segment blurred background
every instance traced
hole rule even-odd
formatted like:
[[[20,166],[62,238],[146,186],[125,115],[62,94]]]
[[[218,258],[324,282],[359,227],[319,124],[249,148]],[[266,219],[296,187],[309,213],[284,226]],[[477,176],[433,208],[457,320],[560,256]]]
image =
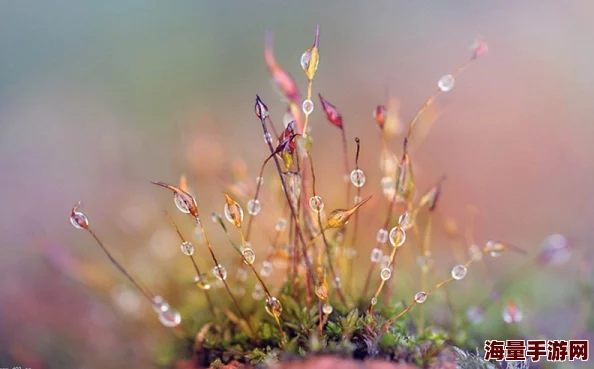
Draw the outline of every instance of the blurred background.
[[[488,298],[488,286],[521,267],[508,297],[522,306],[524,318],[512,331],[527,338],[565,339],[591,336],[592,321],[586,292],[593,281],[587,252],[592,251],[594,128],[594,53],[594,4],[589,0],[500,2],[455,1],[439,2],[397,1],[251,1],[132,1],[70,2],[3,1],[0,5],[0,246],[0,365],[39,368],[119,368],[132,365],[152,366],[166,360],[171,332],[159,325],[152,311],[109,262],[87,234],[73,229],[68,220],[71,207],[80,200],[94,230],[141,280],[182,310],[182,315],[206,315],[200,293],[192,285],[192,269],[179,251],[178,240],[161,209],[173,210],[170,194],[148,183],[153,179],[176,184],[185,172],[204,213],[223,210],[223,186],[231,180],[231,169],[244,166],[252,182],[267,151],[253,109],[255,93],[261,95],[279,126],[286,108],[271,83],[263,58],[264,34],[272,30],[276,57],[305,91],[305,78],[299,66],[300,55],[312,44],[316,23],[321,25],[321,60],[313,87],[342,112],[353,155],[355,135],[362,139],[361,165],[368,177],[362,193],[379,195],[365,211],[356,266],[364,273],[385,208],[380,205],[379,134],[370,112],[391,95],[390,113],[393,119],[410,120],[435,87],[440,76],[452,72],[472,54],[469,48],[477,34],[485,37],[490,51],[456,80],[455,89],[439,98],[429,115],[438,119],[412,157],[421,191],[447,173],[438,210],[434,246],[437,272],[447,277],[454,258],[455,241],[443,231],[455,222],[461,234],[469,223],[469,205],[477,210],[473,232],[479,245],[490,239],[506,240],[529,251],[529,256],[510,255],[489,261],[486,268],[470,269],[468,279],[449,287],[463,316],[465,307]],[[341,140],[339,131],[328,123],[316,102],[311,124],[319,191],[329,210],[343,203]],[[565,237],[553,239],[572,250],[572,257],[560,266],[530,262],[557,232]],[[406,297],[418,289],[418,269],[413,251],[396,266],[402,270],[395,282]],[[493,302],[490,317],[476,330],[488,338],[504,337],[509,333],[500,315],[504,298]],[[264,194],[260,223],[271,230],[280,210],[274,208],[274,197]],[[221,242],[218,248],[224,261],[232,260],[231,248]],[[265,253],[265,233],[255,237],[256,251]],[[223,240],[220,230],[207,221],[214,243]],[[190,238],[192,229],[186,218],[177,218]],[[392,139],[390,149],[400,153],[401,137]],[[266,184],[274,183],[272,167],[266,173]],[[199,259],[206,269],[211,261]]]

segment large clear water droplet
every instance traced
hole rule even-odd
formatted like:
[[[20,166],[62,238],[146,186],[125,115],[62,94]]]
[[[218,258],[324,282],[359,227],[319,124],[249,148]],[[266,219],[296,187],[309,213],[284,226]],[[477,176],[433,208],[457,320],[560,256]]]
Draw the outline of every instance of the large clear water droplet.
[[[303,113],[306,115],[310,115],[313,112],[314,108],[314,104],[312,100],[308,99],[307,99],[303,101],[302,106]]]
[[[464,279],[467,273],[467,270],[466,266],[460,264],[455,266],[454,266],[451,271],[451,276],[456,280],[460,280]]]
[[[387,242],[389,233],[386,229],[379,229],[376,236],[376,241],[379,243],[383,244]]]
[[[242,252],[244,259],[244,263],[251,265],[255,262],[256,256],[255,252],[250,248],[244,248],[242,251]]]
[[[371,253],[370,258],[371,262],[376,263],[378,263],[382,257],[383,255],[383,251],[379,248],[374,248]]]
[[[427,293],[422,291],[416,294],[414,298],[415,301],[420,304],[425,302],[427,298]]]
[[[391,243],[393,247],[399,247],[403,245],[405,243],[406,239],[406,234],[404,230],[402,228],[398,227],[394,227],[390,232],[389,236],[390,242]]]
[[[258,214],[261,210],[261,204],[259,200],[257,199],[252,199],[248,201],[247,205],[247,209],[248,213],[254,216]]]
[[[270,296],[272,297],[267,298],[266,305],[266,310],[268,314],[272,316],[277,318],[281,315],[282,311],[282,306],[279,300],[274,297]]]
[[[220,264],[212,268],[212,273],[217,279],[222,281],[227,279],[227,272],[225,268],[221,265]]]
[[[441,77],[438,82],[438,86],[441,91],[446,92],[447,92],[453,89],[455,82],[455,78],[452,74],[448,74]]]
[[[189,241],[186,241],[181,244],[181,249],[182,253],[188,256],[189,256],[193,255],[194,251],[194,247],[193,246]]]
[[[360,169],[356,169],[351,172],[350,177],[351,183],[356,187],[361,187],[365,184],[366,180],[366,178],[364,172]]]
[[[190,213],[190,209],[191,205],[188,200],[186,196],[183,195],[178,193],[174,193],[173,197],[176,207],[182,212],[188,214]]]
[[[385,268],[381,270],[380,275],[382,280],[386,281],[390,279],[392,271],[388,268]]]
[[[309,201],[310,208],[311,208],[314,212],[319,213],[324,209],[324,203],[321,197],[319,196],[312,196]]]

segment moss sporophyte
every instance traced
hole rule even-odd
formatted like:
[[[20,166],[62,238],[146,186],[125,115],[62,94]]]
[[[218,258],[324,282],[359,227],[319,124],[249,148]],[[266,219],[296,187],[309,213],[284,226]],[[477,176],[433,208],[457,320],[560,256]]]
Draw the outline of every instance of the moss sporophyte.
[[[323,196],[316,187],[316,174],[311,149],[315,144],[309,130],[315,105],[312,95],[315,75],[320,61],[320,30],[317,26],[313,44],[303,53],[300,63],[307,80],[307,94],[302,97],[293,78],[277,62],[274,56],[271,35],[267,33],[264,55],[269,72],[287,104],[282,129],[272,121],[273,114],[259,96],[255,97],[255,114],[269,151],[254,178],[255,192],[233,191],[233,186],[250,178],[240,178],[218,194],[205,194],[220,199],[222,215],[217,212],[204,214],[184,175],[178,185],[160,182],[154,184],[171,192],[176,209],[195,225],[198,242],[193,245],[167,211],[166,216],[179,237],[181,252],[188,257],[195,275],[193,281],[204,297],[206,310],[185,318],[160,296],[154,294],[112,255],[80,209],[80,202],[71,210],[70,219],[73,226],[90,234],[112,262],[152,306],[160,322],[179,333],[180,349],[172,359],[184,360],[186,367],[216,367],[232,361],[250,365],[319,353],[329,353],[357,359],[381,359],[427,366],[448,346],[465,344],[458,334],[465,327],[454,324],[449,331],[426,327],[428,318],[421,308],[439,290],[444,291],[445,300],[451,305],[445,285],[465,278],[474,264],[482,263],[484,254],[496,257],[509,251],[523,251],[507,242],[489,241],[479,248],[470,235],[464,250],[467,260],[452,267],[450,275],[441,279],[432,267],[432,225],[446,176],[438,174],[433,185],[416,197],[418,188],[413,173],[413,157],[408,149],[418,121],[442,93],[450,93],[465,70],[486,53],[487,46],[481,39],[474,44],[470,57],[452,72],[438,79],[435,90],[410,121],[402,136],[402,149],[390,147],[396,133],[390,127],[390,110],[381,104],[371,111],[370,124],[375,121],[382,144],[380,166],[381,188],[375,193],[369,187],[364,168],[360,168],[359,157],[366,145],[357,138],[354,165],[349,155],[348,122],[325,95],[317,94],[327,122],[336,127],[340,135],[345,179],[336,181],[332,191],[344,191],[344,203],[328,212]],[[395,263],[403,247],[417,247],[422,278],[417,292],[405,297],[392,289]],[[226,242],[237,254],[236,264],[224,266],[217,256],[223,245],[212,245],[203,222],[210,218],[224,234]],[[257,228],[270,231],[270,249],[259,256],[250,242],[259,217],[269,211],[275,217],[269,229],[264,223]],[[370,200],[387,210],[379,228],[362,228],[359,219]],[[368,262],[355,262],[356,255],[371,238],[375,240]],[[263,191],[278,192],[282,201],[264,204],[259,199]],[[516,305],[509,305],[506,320],[515,321],[521,314]],[[264,169],[271,163],[276,170],[266,179]],[[413,319],[407,312],[419,308]],[[485,305],[474,307],[480,315]]]

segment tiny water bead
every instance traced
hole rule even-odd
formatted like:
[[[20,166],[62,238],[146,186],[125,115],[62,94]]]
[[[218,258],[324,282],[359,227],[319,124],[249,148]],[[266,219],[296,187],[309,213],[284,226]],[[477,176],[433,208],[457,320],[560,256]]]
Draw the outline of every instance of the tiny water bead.
[[[356,187],[361,187],[365,184],[366,180],[366,178],[364,172],[360,169],[354,169],[350,174],[350,179],[352,184]]]
[[[258,301],[263,299],[265,295],[264,291],[261,285],[260,284],[256,284],[254,287],[254,289],[252,292],[252,297],[253,299]]]
[[[374,248],[371,252],[370,258],[372,263],[378,263],[382,257],[383,256],[383,252],[382,249],[378,248]]]
[[[302,104],[302,108],[303,112],[305,115],[309,115],[313,112],[314,108],[314,104],[312,100],[308,99],[305,99]]]
[[[497,241],[488,241],[485,245],[484,251],[489,253],[493,257],[498,257],[502,255],[503,253],[507,248],[507,247],[504,243]]]
[[[247,247],[243,249],[242,254],[244,258],[244,263],[251,265],[255,262],[256,256],[255,252],[250,248],[247,248]]]
[[[197,274],[199,275],[196,275],[193,282],[199,288],[203,290],[209,290],[211,287],[211,285],[206,276],[202,274]]]
[[[466,266],[460,264],[455,266],[454,266],[451,271],[451,276],[456,280],[460,280],[464,279],[467,273],[467,270]]]
[[[265,143],[270,144],[268,143],[272,143],[272,135],[268,132],[266,132],[263,137],[264,137],[264,139]]]
[[[407,211],[400,215],[398,222],[399,226],[404,230],[408,230],[412,228],[414,224],[413,216],[412,216],[411,212]]]
[[[271,296],[267,298],[266,305],[266,310],[268,314],[276,318],[277,318],[281,315],[282,311],[282,306],[280,302],[277,298]]]
[[[272,275],[274,268],[272,263],[268,261],[264,261],[262,264],[260,271],[261,276],[264,277],[268,277]]]
[[[387,242],[389,233],[386,229],[379,229],[376,236],[376,241],[379,243],[383,244]]]
[[[252,199],[248,201],[247,205],[247,209],[248,213],[254,216],[258,214],[261,210],[261,204],[259,200],[257,199]]]
[[[181,249],[182,253],[188,256],[190,256],[194,254],[194,248],[192,244],[188,241],[186,241],[181,244]]]
[[[226,219],[237,227],[241,227],[242,221],[243,223],[244,214],[242,209],[237,202],[234,201],[225,194],[227,200],[224,209],[224,214]]]
[[[425,302],[427,298],[427,293],[423,291],[416,293],[414,297],[415,302],[420,304]]]
[[[380,275],[382,280],[385,281],[389,280],[391,276],[392,273],[390,269],[389,268],[385,268],[381,270]]]
[[[256,179],[256,184],[260,186],[262,186],[264,182],[264,178],[259,176]]]
[[[312,196],[309,201],[310,208],[311,208],[314,212],[319,213],[324,209],[324,203],[321,197],[319,196]]]
[[[324,314],[326,315],[330,315],[333,311],[333,309],[332,305],[328,304],[324,304],[322,309]]]
[[[405,243],[406,239],[406,234],[404,230],[402,228],[398,227],[393,227],[389,234],[390,243],[391,243],[393,247],[399,247],[403,245]]]
[[[181,194],[177,193],[174,193],[173,198],[174,198],[174,202],[176,206],[180,211],[184,213],[189,214],[190,212],[191,203],[189,203],[189,199]]]
[[[225,268],[222,265],[218,264],[217,266],[213,267],[212,272],[212,273],[217,279],[221,281],[226,280],[227,276],[227,272]]]
[[[167,304],[167,308],[158,313],[158,318],[161,324],[168,328],[177,327],[181,322],[181,317],[180,313],[176,310],[172,308]]]
[[[438,82],[438,86],[441,91],[446,92],[447,92],[453,89],[455,82],[455,78],[452,74],[448,74],[441,77]]]
[[[278,232],[282,232],[286,230],[287,224],[287,220],[284,218],[279,218],[276,223],[275,226],[275,230]]]
[[[73,226],[78,229],[87,229],[89,225],[89,222],[87,217],[81,212],[77,211],[77,210],[80,205],[80,203],[78,203],[72,210],[71,212],[70,221]]]
[[[374,306],[377,304],[378,300],[376,297],[373,297],[370,302],[371,305]]]

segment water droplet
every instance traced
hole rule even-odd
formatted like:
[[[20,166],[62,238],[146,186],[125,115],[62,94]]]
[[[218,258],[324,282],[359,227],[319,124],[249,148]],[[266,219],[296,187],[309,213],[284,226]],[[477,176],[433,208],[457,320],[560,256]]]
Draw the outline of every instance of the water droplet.
[[[264,261],[262,264],[260,271],[261,276],[264,277],[268,277],[272,275],[274,268],[272,263],[268,261]]]
[[[237,227],[240,228],[243,221],[244,214],[242,209],[237,202],[233,200],[227,195],[225,194],[226,199],[226,203],[224,209],[224,213],[227,220],[232,223]]]
[[[472,244],[469,248],[469,254],[470,258],[473,262],[477,262],[482,260],[483,258],[483,252],[476,244]]]
[[[459,265],[454,266],[451,271],[451,276],[456,280],[460,280],[464,279],[467,273],[467,268],[463,265],[459,264]]]
[[[514,303],[515,302],[509,301],[504,307],[502,311],[502,317],[505,322],[509,324],[520,323],[523,319],[523,313],[519,306]]]
[[[181,250],[185,255],[189,256],[193,255],[194,251],[194,247],[193,246],[189,241],[186,241],[181,244]]]
[[[238,267],[236,270],[236,274],[237,280],[241,282],[245,282],[246,281],[248,277],[248,273],[247,270],[242,267]]]
[[[265,143],[270,144],[272,143],[272,137],[270,133],[268,132],[266,132],[263,137],[264,137],[264,139]]]
[[[489,252],[492,257],[498,257],[502,255],[503,253],[507,248],[505,244],[501,242],[497,241],[488,241],[485,245],[484,252]]]
[[[248,201],[247,205],[247,209],[248,213],[255,216],[256,215],[261,211],[261,204],[259,200],[257,199],[252,199]]]
[[[396,189],[396,182],[393,177],[386,176],[381,179],[381,185],[382,191],[385,197],[390,201],[391,201],[394,196]]]
[[[256,258],[256,255],[254,251],[250,248],[244,248],[242,252],[244,259],[244,263],[248,264],[249,265],[253,264]]]
[[[406,234],[404,230],[402,228],[398,227],[393,227],[395,228],[392,228],[389,234],[390,243],[391,243],[393,247],[399,247],[403,245],[405,243],[406,239]]]
[[[330,315],[333,311],[333,309],[332,305],[328,304],[324,304],[322,309],[324,314],[326,315]]]
[[[318,284],[315,289],[315,293],[318,298],[325,301],[329,298],[329,292],[327,283],[325,279],[318,283]]]
[[[441,91],[446,92],[451,91],[449,90],[453,89],[455,83],[455,79],[453,75],[449,74],[448,74],[441,77],[438,82],[438,86]]]
[[[372,306],[375,306],[377,304],[378,300],[376,297],[373,297],[370,302]]]
[[[312,196],[309,201],[310,208],[311,208],[314,212],[319,213],[324,209],[324,203],[321,197],[319,196]]]
[[[427,293],[422,291],[415,294],[414,299],[418,304],[425,302],[427,298]]]
[[[221,265],[220,264],[212,268],[212,273],[217,279],[222,281],[227,279],[227,272],[225,268]]]
[[[189,214],[190,212],[191,203],[189,203],[189,199],[181,194],[177,193],[174,193],[173,198],[174,198],[174,202],[176,206],[180,211],[184,213]]]
[[[392,271],[388,268],[383,268],[380,273],[381,279],[385,281],[386,281],[389,279],[390,279]]]
[[[379,248],[374,248],[371,253],[370,260],[371,258],[371,262],[376,263],[378,263],[382,257],[383,255],[383,251]]]
[[[345,255],[348,259],[352,259],[356,257],[357,253],[356,249],[350,247],[345,249]]]
[[[475,325],[481,323],[484,319],[484,313],[482,309],[480,307],[476,306],[472,306],[467,310],[466,315],[467,319],[471,324]]]
[[[319,57],[314,57],[314,49],[310,48],[303,53],[300,59],[300,63],[301,67],[306,73],[309,79],[312,79],[314,74],[318,67],[319,63]],[[311,70],[310,72],[310,70],[312,58],[313,56],[315,60],[315,64]]]
[[[88,218],[81,212],[77,211],[78,207],[80,207],[80,201],[78,204],[74,206],[71,212],[70,221],[73,226],[78,229],[88,229],[89,223]]]
[[[275,226],[275,230],[278,232],[282,232],[286,230],[287,224],[287,220],[284,218],[279,218],[276,223]]]
[[[398,222],[399,226],[404,230],[408,230],[413,227],[414,223],[414,221],[411,212],[407,211],[400,215]]]
[[[354,203],[355,205],[361,202],[362,201],[362,197],[356,195],[355,197],[354,195],[353,201],[354,199]]]
[[[193,282],[199,288],[203,290],[208,290],[211,288],[211,284],[206,276],[202,274],[197,274],[199,275],[196,275]]]
[[[275,299],[277,298],[270,296],[272,297],[267,298],[266,305],[266,310],[268,314],[274,317],[278,317],[281,315],[282,311],[282,306],[278,299]]]
[[[260,300],[264,298],[265,294],[261,285],[260,284],[256,284],[254,287],[254,289],[252,292],[252,298],[255,300]]]
[[[376,241],[379,243],[383,244],[387,242],[388,238],[388,231],[385,229],[379,229],[376,236]]]
[[[305,99],[302,104],[302,108],[303,112],[305,115],[309,115],[313,112],[314,108],[314,104],[312,100],[308,99]]]
[[[161,312],[164,307],[165,307],[166,310],[166,302],[162,297],[157,295],[158,296],[154,296],[152,300],[153,306],[153,310],[158,313]]]
[[[365,184],[366,180],[366,178],[364,172],[360,169],[356,169],[351,172],[350,177],[351,183],[356,187],[361,187]]]
[[[334,283],[336,288],[340,288],[341,286],[341,281],[340,276],[339,278],[338,276],[334,278]],[[337,273],[339,272],[337,268]]]
[[[167,305],[167,309],[160,312],[158,314],[159,321],[166,327],[174,327],[178,326],[181,322],[181,316],[179,312]]]

